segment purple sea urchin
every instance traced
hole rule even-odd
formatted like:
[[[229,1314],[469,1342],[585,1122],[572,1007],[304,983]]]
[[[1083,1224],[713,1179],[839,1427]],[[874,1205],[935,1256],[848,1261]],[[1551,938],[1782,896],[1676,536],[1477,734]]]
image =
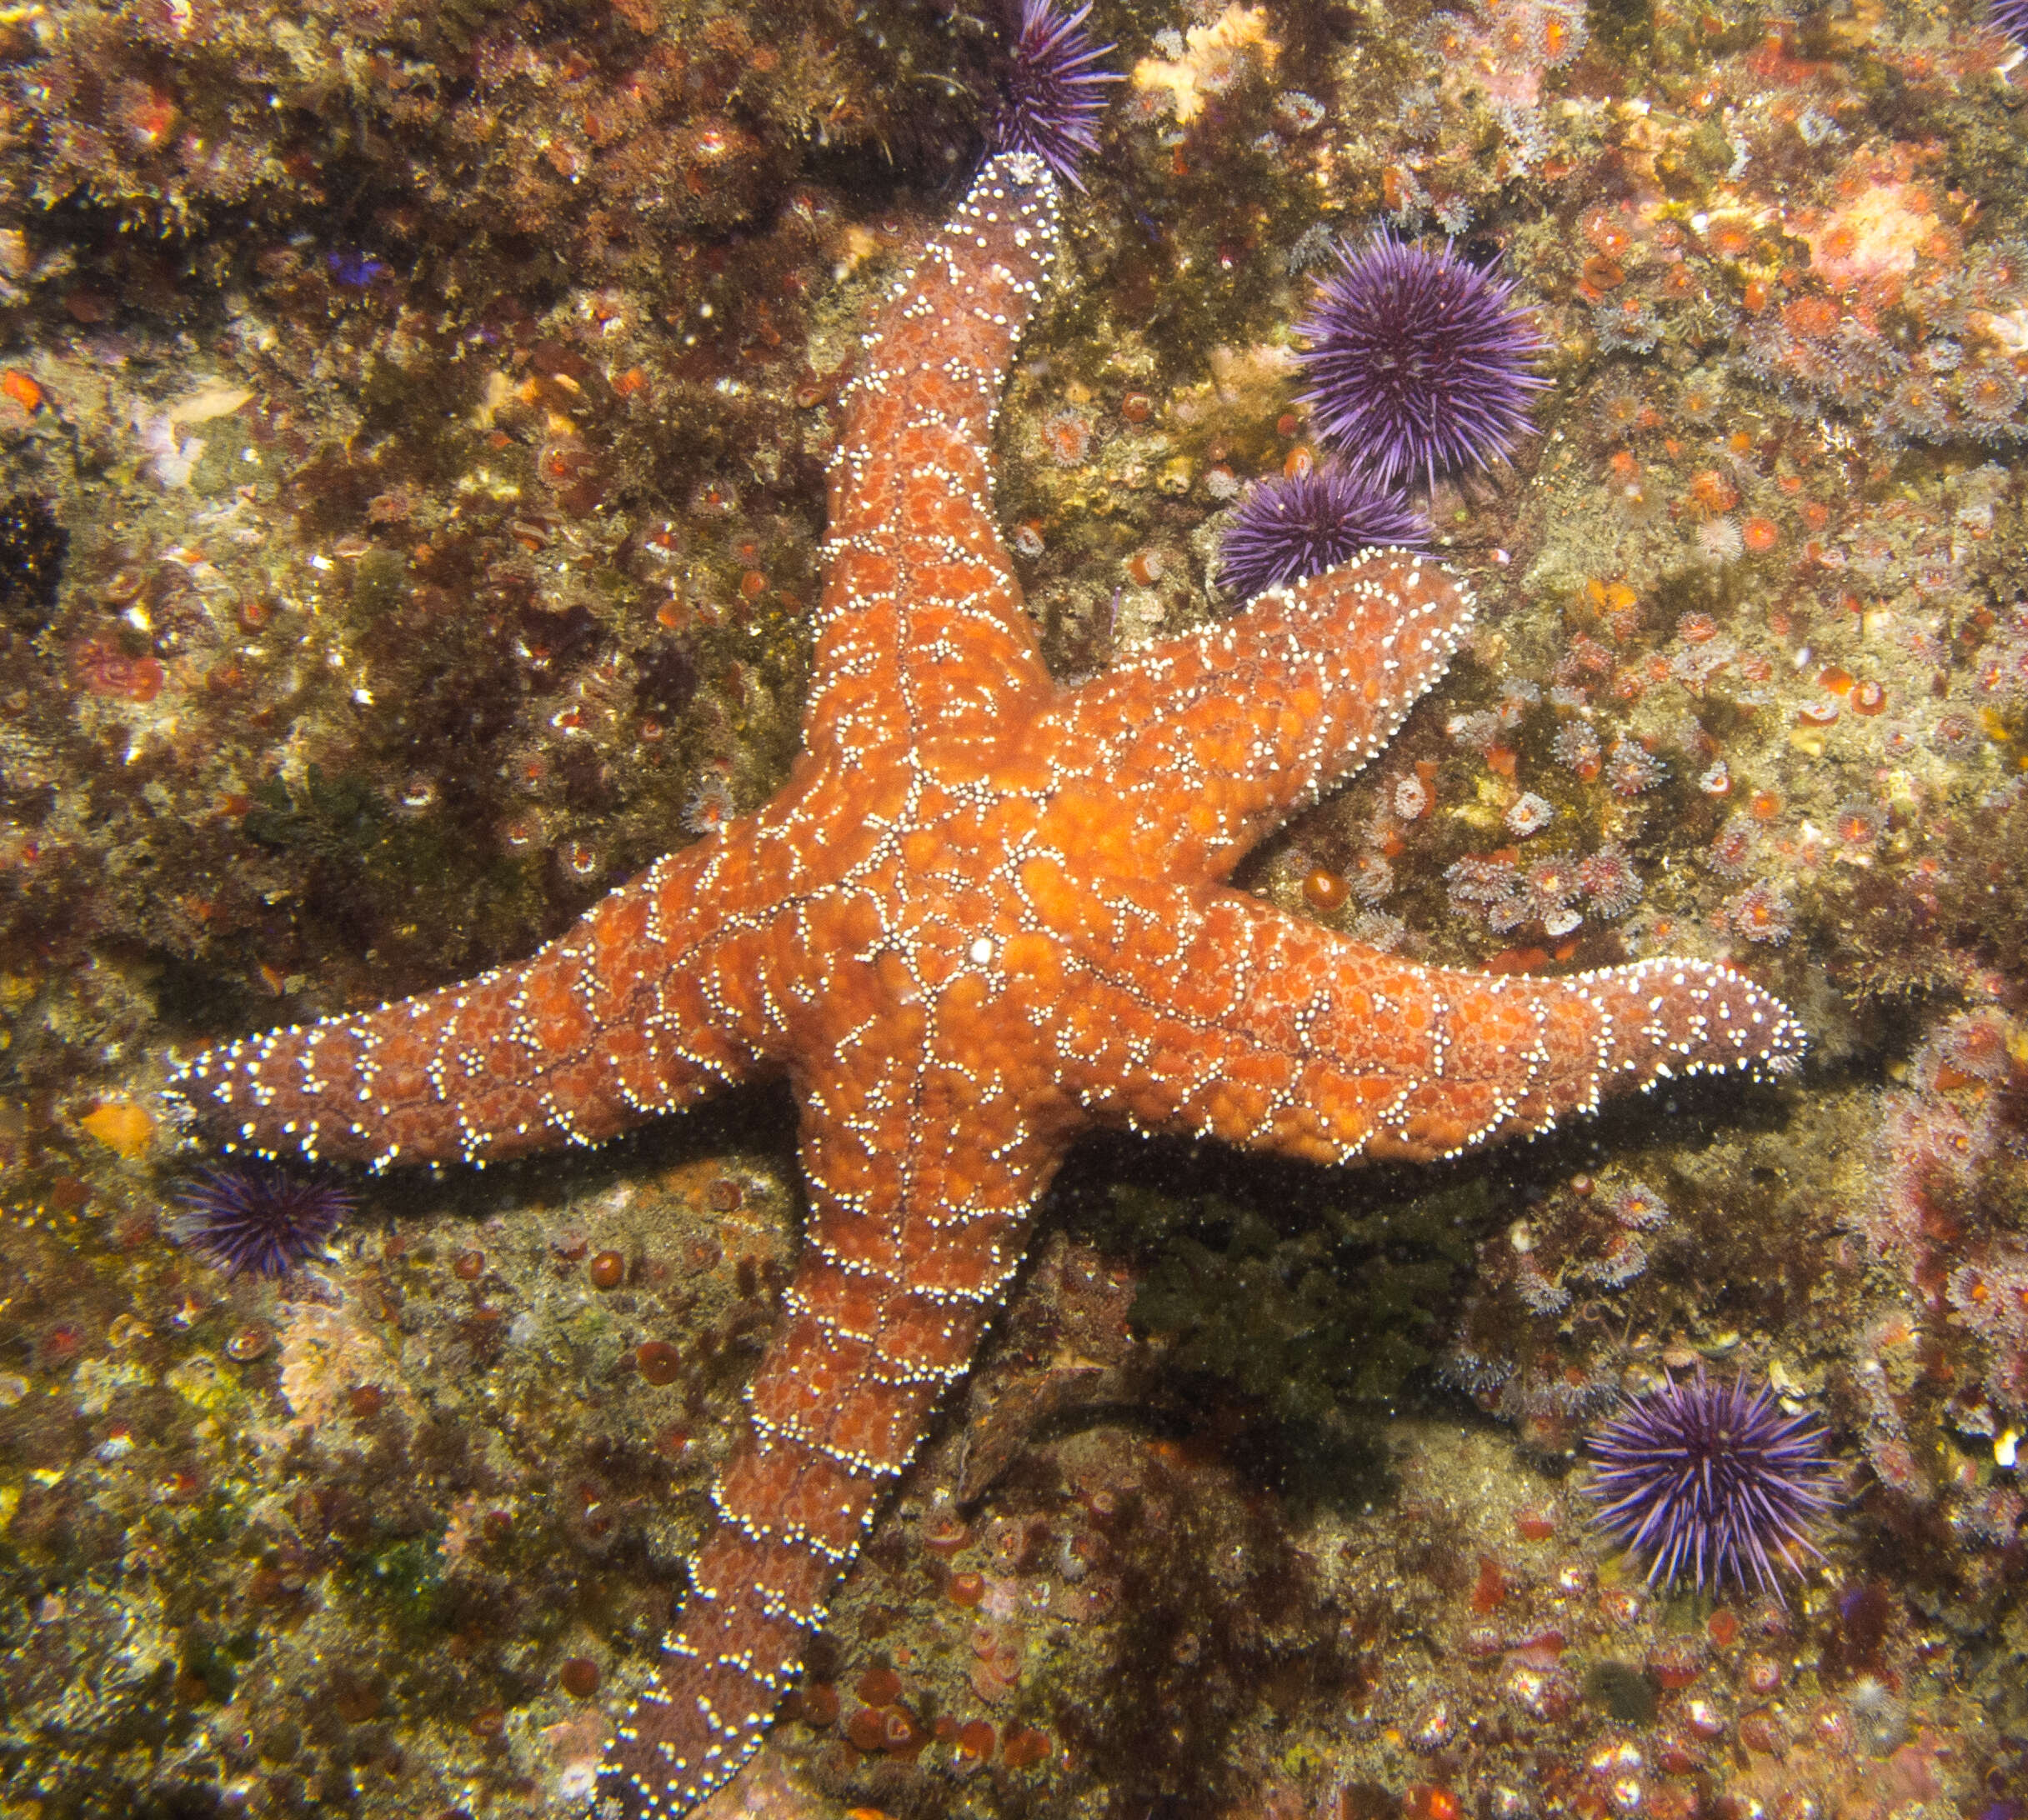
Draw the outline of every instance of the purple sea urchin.
[[[1810,1536],[1816,1520],[1836,1503],[1822,1431],[1779,1411],[1766,1385],[1750,1392],[1743,1374],[1729,1387],[1710,1383],[1700,1366],[1695,1377],[1635,1398],[1590,1440],[1598,1467],[1588,1489],[1599,1505],[1597,1521],[1616,1541],[1648,1559],[1650,1583],[1690,1578],[1700,1589],[1725,1582],[1779,1593],[1775,1562],[1800,1574],[1799,1552],[1818,1553]]]
[[[2028,45],[2028,0],[1990,0],[1989,16],[1992,26],[2015,44]]]
[[[1296,476],[1256,482],[1249,487],[1221,542],[1219,578],[1223,586],[1245,600],[1269,588],[1322,572],[1349,559],[1365,548],[1426,548],[1430,531],[1425,519],[1405,501],[1351,469],[1329,462]]]
[[[1530,398],[1550,382],[1531,369],[1545,343],[1513,300],[1514,282],[1494,278],[1445,248],[1436,251],[1380,234],[1361,248],[1338,248],[1339,271],[1323,281],[1298,332],[1309,344],[1300,358],[1313,387],[1302,400],[1312,411],[1319,438],[1350,452],[1385,486],[1420,476],[1432,489],[1438,474],[1486,464],[1505,453],[1528,428]]]
[[[313,1252],[355,1205],[349,1192],[333,1182],[300,1176],[269,1166],[241,1162],[207,1168],[178,1196],[182,1210],[172,1226],[177,1238],[201,1253],[229,1278],[244,1272],[280,1277]]]
[[[1081,160],[1098,150],[1094,126],[1104,107],[1103,86],[1120,80],[1118,74],[1094,67],[1114,45],[1094,46],[1084,23],[1090,11],[1089,4],[1066,16],[1056,13],[1054,0],[1023,0],[1015,45],[1002,80],[1002,102],[988,130],[988,138],[995,152],[1023,151],[1041,158],[1061,181],[1084,190],[1077,169]]]

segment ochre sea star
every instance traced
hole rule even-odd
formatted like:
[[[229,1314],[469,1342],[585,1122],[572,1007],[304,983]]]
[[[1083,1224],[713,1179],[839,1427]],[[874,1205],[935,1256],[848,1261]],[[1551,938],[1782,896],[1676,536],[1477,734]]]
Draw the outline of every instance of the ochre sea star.
[[[786,1313],[749,1388],[751,1421],[715,1488],[721,1522],[692,1564],[692,1589],[652,1686],[622,1720],[607,1768],[607,1812],[679,1812],[730,1778],[758,1745],[836,1582],[1019,1266],[1039,1198],[1076,1135],[1094,1124],[1202,1135],[1324,1162],[1447,1157],[1683,1071],[1790,1063],[1801,1034],[1780,1005],[1725,968],[1667,959],[1550,981],[1440,972],[1383,957],[1224,884],[1254,843],[1375,753],[1446,663],[1470,617],[1465,590],[1420,558],[1374,552],[1191,636],[1148,647],[1079,689],[1059,689],[1044,666],[989,504],[988,456],[999,382],[1057,252],[1058,184],[1038,158],[1015,152],[989,160],[963,206],[884,308],[855,388],[831,491],[829,562],[802,757],[767,807],[657,863],[525,964],[396,1005],[212,1049],[182,1068],[180,1090],[239,1147],[368,1160],[487,1159],[603,1138],[765,1070],[786,1070],[799,1098],[809,1220]]]

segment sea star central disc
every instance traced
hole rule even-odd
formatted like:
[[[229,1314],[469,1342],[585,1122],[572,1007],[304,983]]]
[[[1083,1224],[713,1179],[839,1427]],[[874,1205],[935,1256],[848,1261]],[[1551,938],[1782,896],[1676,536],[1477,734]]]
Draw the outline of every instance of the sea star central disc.
[[[659,862],[527,963],[419,998],[208,1051],[183,1068],[181,1091],[239,1146],[371,1162],[495,1158],[603,1138],[764,1070],[786,1070],[799,1098],[809,1217],[788,1310],[749,1389],[752,1422],[715,1488],[722,1522],[693,1563],[693,1588],[653,1682],[618,1727],[602,1806],[611,1814],[680,1812],[729,1778],[756,1747],[844,1568],[1019,1265],[1037,1201],[1076,1134],[1096,1123],[1197,1134],[1324,1162],[1450,1156],[1678,1072],[1789,1063],[1801,1035],[1780,1005],[1727,968],[1670,959],[1551,981],[1439,972],[1390,959],[1226,887],[1251,846],[1377,752],[1455,649],[1470,612],[1466,592],[1420,557],[1373,552],[1194,635],[1149,647],[1079,689],[1059,689],[1043,666],[988,499],[991,425],[1002,376],[1057,252],[1058,185],[1039,158],[1015,152],[989,160],[959,211],[889,300],[868,345],[832,483],[830,558],[802,758],[765,808]]]

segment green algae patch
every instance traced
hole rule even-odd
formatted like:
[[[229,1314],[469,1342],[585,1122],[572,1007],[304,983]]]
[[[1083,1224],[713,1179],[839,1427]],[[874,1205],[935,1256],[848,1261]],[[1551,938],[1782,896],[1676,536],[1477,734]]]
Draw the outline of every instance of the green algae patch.
[[[342,1584],[380,1611],[397,1635],[417,1642],[443,1628],[450,1605],[441,1550],[434,1536],[405,1538],[363,1558],[338,1576]]]

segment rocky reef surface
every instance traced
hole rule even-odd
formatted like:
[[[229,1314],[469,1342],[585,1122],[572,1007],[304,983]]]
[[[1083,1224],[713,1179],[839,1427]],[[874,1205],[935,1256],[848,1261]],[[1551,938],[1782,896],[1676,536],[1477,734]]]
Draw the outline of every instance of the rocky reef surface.
[[[998,427],[1000,518],[1059,677],[1232,611],[1216,557],[1246,483],[1316,461],[1294,332],[1338,242],[1384,228],[1499,268],[1545,341],[1531,432],[1495,471],[1437,485],[1432,546],[1479,593],[1474,646],[1375,765],[1249,863],[1243,884],[1377,947],[1445,964],[1553,972],[1667,952],[1730,960],[1797,1008],[1815,1047],[1781,1087],[1690,1088],[1490,1160],[1342,1177],[1123,1140],[1079,1152],[988,1354],[870,1542],[772,1742],[714,1814],[1515,1820],[1555,1814],[2012,1820],[2028,1812],[2028,632],[2020,458],[2028,426],[2028,89],[2020,48],[1975,5],[1684,6],[1623,0],[1150,7],[1102,2],[1091,22],[1123,74],[1069,222],[1069,269],[1027,342]],[[0,10],[0,1812],[27,1816],[559,1815],[583,1811],[607,1722],[658,1639],[797,1241],[794,1108],[754,1092],[585,1158],[339,1181],[352,1204],[287,1272],[228,1274],[192,1235],[203,1158],[159,1098],[165,1050],[406,993],[524,953],[642,865],[766,798],[795,749],[838,408],[873,303],[977,162],[1009,22],[941,4],[53,2]],[[1841,1501],[1779,1595],[1655,1585],[1589,1521],[1587,1438],[1626,1398],[1704,1367],[1822,1425]]]

